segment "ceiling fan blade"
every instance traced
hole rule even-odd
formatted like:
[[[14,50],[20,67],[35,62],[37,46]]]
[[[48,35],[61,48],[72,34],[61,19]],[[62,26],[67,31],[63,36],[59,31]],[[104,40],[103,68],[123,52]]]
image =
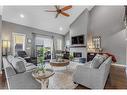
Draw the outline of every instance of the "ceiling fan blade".
[[[55,5],[56,11],[57,9],[58,11],[60,6]]]
[[[59,9],[62,11],[64,11],[72,8],[71,4],[70,6],[64,6],[66,7]]]
[[[57,13],[55,17],[56,19],[58,17],[59,13]]]
[[[45,12],[58,12],[55,10],[45,10]]]
[[[69,17],[70,15],[64,12],[61,12],[62,15]]]

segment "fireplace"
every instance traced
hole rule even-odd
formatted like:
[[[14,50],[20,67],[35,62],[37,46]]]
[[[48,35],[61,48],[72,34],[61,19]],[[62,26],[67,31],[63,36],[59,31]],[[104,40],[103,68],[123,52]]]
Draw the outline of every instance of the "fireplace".
[[[77,58],[82,57],[82,52],[73,52],[74,57]]]

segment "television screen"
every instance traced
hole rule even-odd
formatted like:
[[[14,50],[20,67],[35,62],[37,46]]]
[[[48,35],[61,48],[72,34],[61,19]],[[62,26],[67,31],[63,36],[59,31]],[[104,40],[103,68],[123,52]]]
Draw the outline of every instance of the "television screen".
[[[84,35],[79,35],[81,36],[76,36],[72,37],[72,45],[77,44],[84,44]]]

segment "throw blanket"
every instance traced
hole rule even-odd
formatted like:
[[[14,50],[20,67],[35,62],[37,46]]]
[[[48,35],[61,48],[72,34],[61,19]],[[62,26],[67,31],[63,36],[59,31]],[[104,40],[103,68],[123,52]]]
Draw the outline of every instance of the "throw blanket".
[[[117,61],[114,55],[110,53],[105,53],[103,54],[107,54],[107,55],[112,57],[112,61],[114,62],[118,62]]]
[[[104,52],[106,53],[97,53],[100,54],[107,54],[107,55],[112,57],[112,61],[114,62],[118,62],[117,61],[114,55],[110,53]]]

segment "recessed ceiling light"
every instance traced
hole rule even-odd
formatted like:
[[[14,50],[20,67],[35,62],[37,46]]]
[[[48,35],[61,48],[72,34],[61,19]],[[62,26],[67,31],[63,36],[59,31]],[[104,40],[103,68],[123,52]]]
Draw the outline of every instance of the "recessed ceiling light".
[[[20,17],[23,18],[24,18],[24,14],[20,14]]]
[[[61,32],[63,29],[62,27],[59,28]]]

